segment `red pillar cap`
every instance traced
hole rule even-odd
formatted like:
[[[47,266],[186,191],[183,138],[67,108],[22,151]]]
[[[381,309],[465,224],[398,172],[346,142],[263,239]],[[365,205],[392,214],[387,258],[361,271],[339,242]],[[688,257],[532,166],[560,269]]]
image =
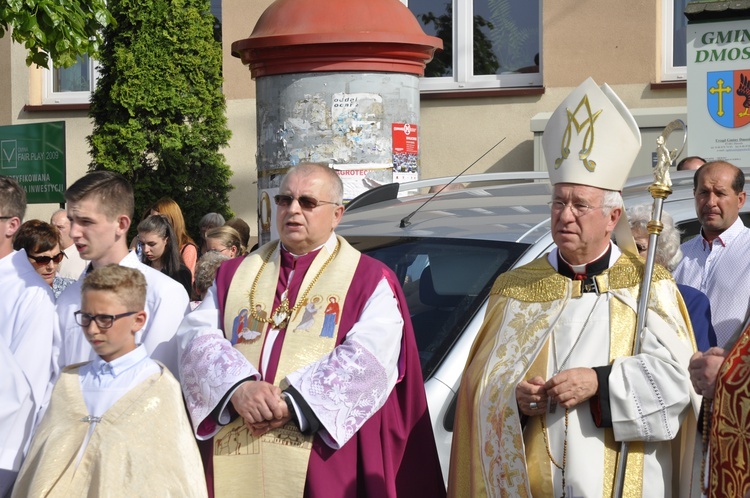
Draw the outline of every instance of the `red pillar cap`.
[[[336,72],[351,71],[407,73],[422,76],[426,64],[431,60],[436,49],[442,49],[442,39],[426,35],[410,10],[398,0],[276,0],[262,14],[249,38],[232,43],[232,54],[250,66],[252,78],[282,74],[312,72]]]

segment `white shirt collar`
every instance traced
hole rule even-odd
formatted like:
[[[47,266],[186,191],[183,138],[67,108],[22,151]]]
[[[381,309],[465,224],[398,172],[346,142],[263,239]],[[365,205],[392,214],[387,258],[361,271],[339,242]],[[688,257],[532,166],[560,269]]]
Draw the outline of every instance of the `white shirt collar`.
[[[107,375],[116,377],[149,357],[148,352],[141,343],[134,350],[108,363],[99,356],[92,363],[92,370],[96,376],[103,376]]]

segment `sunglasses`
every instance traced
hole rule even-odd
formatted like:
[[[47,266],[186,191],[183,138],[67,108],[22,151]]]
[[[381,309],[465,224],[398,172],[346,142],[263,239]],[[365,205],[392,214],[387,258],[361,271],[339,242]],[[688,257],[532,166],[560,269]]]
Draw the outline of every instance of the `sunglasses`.
[[[48,265],[52,260],[55,264],[59,264],[66,256],[63,251],[52,257],[48,256],[32,256],[27,254],[28,258],[32,260],[37,264],[42,265]]]
[[[276,205],[282,207],[287,207],[291,205],[294,200],[297,200],[300,206],[304,209],[310,210],[315,208],[322,204],[326,204],[339,205],[335,202],[318,200],[313,197],[307,196],[294,197],[289,195],[275,195],[274,200]]]

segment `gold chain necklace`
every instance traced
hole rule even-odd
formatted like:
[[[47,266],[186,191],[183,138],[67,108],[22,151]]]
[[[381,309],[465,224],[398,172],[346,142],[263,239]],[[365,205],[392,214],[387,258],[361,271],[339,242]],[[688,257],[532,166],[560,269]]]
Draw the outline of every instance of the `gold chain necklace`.
[[[280,329],[285,328],[291,316],[299,310],[306,302],[309,293],[331,261],[334,259],[338,252],[340,245],[337,240],[337,245],[332,253],[323,264],[302,295],[297,301],[294,307],[289,308],[288,289],[283,292],[281,302],[274,312],[270,316],[270,318],[262,317],[257,313],[255,303],[256,290],[261,275],[276,249],[271,250],[268,255],[264,260],[258,272],[254,281],[249,295],[250,313],[253,318],[263,323],[272,323],[275,328]]]
[[[566,498],[566,483],[565,472],[567,461],[568,434],[569,418],[569,409],[566,408],[565,413],[564,436],[563,454],[562,459],[562,464],[559,464],[554,458],[551,451],[551,446],[547,437],[545,420],[546,414],[539,415],[539,419],[541,424],[543,438],[548,456],[553,465],[561,471],[562,475],[562,498]]]

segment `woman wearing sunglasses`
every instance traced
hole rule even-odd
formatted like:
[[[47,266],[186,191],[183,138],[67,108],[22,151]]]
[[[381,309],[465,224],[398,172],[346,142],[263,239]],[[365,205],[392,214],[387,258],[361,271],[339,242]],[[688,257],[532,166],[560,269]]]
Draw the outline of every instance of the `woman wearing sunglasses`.
[[[56,227],[48,223],[38,220],[29,220],[21,226],[15,236],[13,246],[15,250],[24,249],[30,262],[35,269],[51,287],[56,298],[60,295],[65,288],[76,280],[57,276],[60,264],[65,256],[61,249],[60,234]]]

